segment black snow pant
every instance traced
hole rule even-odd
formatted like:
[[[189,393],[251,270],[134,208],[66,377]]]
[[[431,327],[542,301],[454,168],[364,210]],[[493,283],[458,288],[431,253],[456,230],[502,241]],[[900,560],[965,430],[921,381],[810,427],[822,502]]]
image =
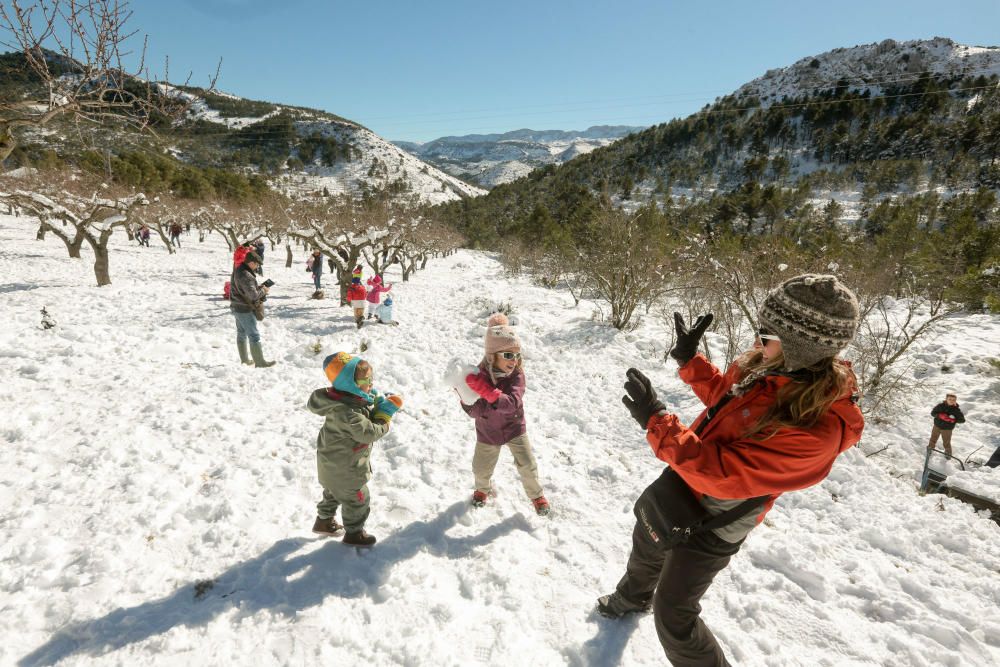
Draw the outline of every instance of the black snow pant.
[[[700,601],[718,572],[725,568],[742,543],[726,542],[710,531],[694,535],[687,543],[679,545],[668,551],[661,551],[649,540],[648,533],[637,524],[633,532],[633,548],[628,561],[626,573],[617,585],[618,591],[627,601],[644,606],[652,597],[655,625],[659,639],[670,662],[676,667],[725,666],[729,664],[715,637],[700,617],[701,608]]]

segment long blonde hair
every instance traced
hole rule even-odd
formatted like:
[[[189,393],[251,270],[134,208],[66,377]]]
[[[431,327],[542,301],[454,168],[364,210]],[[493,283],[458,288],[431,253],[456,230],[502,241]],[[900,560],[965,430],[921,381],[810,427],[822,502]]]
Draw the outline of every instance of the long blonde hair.
[[[794,380],[787,383],[779,389],[772,404],[758,422],[748,431],[747,436],[762,435],[765,440],[782,428],[810,428],[819,421],[836,401],[855,392],[857,387],[855,375],[848,364],[834,355],[793,373]],[[746,353],[736,360],[743,370],[740,378],[749,380],[776,372],[784,365],[783,355],[765,361],[762,350],[755,349]]]

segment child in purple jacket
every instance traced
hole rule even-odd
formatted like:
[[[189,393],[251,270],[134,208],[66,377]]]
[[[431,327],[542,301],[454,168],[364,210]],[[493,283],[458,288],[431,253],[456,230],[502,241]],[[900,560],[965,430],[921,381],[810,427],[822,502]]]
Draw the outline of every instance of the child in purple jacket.
[[[480,398],[471,405],[461,404],[464,411],[475,419],[477,441],[473,461],[475,488],[471,502],[474,507],[483,507],[492,490],[491,479],[503,445],[510,449],[525,491],[539,515],[547,515],[550,509],[537,475],[537,464],[527,437],[523,405],[525,382],[519,341],[505,314],[495,313],[489,319],[485,340],[485,356],[479,367],[479,373],[471,373],[465,378],[466,383]]]

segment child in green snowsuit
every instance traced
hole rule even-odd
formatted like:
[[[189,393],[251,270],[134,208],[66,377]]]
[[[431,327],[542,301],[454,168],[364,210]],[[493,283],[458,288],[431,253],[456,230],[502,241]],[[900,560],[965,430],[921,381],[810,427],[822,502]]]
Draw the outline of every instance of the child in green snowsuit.
[[[332,383],[332,387],[314,390],[306,407],[312,412],[326,418],[317,438],[317,456],[318,478],[323,490],[323,497],[317,506],[317,517],[312,530],[318,534],[334,535],[346,527],[343,543],[358,546],[372,546],[377,539],[365,532],[364,526],[370,512],[367,482],[371,477],[370,455],[373,443],[388,433],[392,416],[402,403],[398,396],[383,396],[372,390],[372,368],[366,361],[343,352],[326,357],[323,364],[326,375]],[[339,506],[345,526],[338,525],[334,516]]]

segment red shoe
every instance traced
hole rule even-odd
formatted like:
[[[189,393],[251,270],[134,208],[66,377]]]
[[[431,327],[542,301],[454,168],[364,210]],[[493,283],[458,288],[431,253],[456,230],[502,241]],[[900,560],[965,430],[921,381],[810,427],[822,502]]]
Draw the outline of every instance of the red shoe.
[[[475,491],[472,496],[471,505],[477,508],[485,506],[487,499],[487,494],[479,491]]]
[[[545,516],[549,514],[550,510],[549,504],[543,495],[538,497],[532,500],[536,513],[541,516]]]

